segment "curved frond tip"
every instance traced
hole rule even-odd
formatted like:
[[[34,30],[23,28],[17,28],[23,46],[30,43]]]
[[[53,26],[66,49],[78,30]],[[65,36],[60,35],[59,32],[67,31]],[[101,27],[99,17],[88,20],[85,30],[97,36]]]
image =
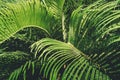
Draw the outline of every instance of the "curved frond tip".
[[[106,2],[102,0],[98,0],[98,1],[92,4],[87,7],[84,8],[80,6],[78,9],[74,10],[71,16],[70,24],[69,29],[69,42],[71,43],[77,48],[89,55],[89,54],[94,53],[99,53],[99,54],[107,50],[104,49],[111,47],[109,46],[114,45],[112,49],[117,49],[114,46],[118,46],[120,42],[120,24],[120,10],[118,8],[119,6],[118,1],[116,1]]]
[[[3,4],[0,4],[1,8],[0,6],[0,43],[1,43],[6,40],[8,39],[16,33],[24,28],[29,27],[37,27],[43,30],[44,30],[49,36],[51,32],[50,28],[54,26],[52,26],[52,21],[55,22],[56,22],[53,16],[54,15],[49,14],[47,10],[42,3],[42,1],[38,0],[20,0],[22,1],[8,2],[7,4],[7,2]]]
[[[46,38],[44,39],[43,39],[35,43],[30,47],[33,49],[31,50],[36,52],[35,57],[38,57],[38,59],[48,62],[46,64],[41,66],[40,73],[43,73],[45,77],[50,79],[51,80],[56,80],[58,77],[60,73],[61,79],[62,80],[72,80],[70,79],[75,80],[111,80],[109,76],[106,74],[104,70],[102,72],[102,68],[97,64],[92,61],[88,56],[84,54],[73,46],[72,44],[68,43],[66,43],[51,39],[47,38]],[[67,67],[64,67],[65,66]]]

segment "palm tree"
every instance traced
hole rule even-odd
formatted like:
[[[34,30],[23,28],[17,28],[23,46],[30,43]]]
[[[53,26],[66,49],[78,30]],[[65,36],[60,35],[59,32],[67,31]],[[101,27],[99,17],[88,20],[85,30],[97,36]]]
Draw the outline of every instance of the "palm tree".
[[[1,46],[8,42],[17,38],[17,39],[29,42],[31,44],[30,48],[31,50],[26,53],[20,51],[14,52],[5,52],[1,51],[0,58],[0,63],[3,61],[2,65],[0,64],[0,69],[4,68],[5,71],[8,64],[7,70],[9,74],[7,74],[8,80],[65,80],[119,80],[120,76],[120,22],[120,18],[119,1],[111,1],[109,2],[101,0],[97,1],[92,4],[86,6],[78,3],[82,0],[75,1],[71,0],[72,1],[58,0],[14,0],[16,1],[5,2],[1,1],[0,4],[0,40]],[[73,1],[73,4],[68,4]],[[42,37],[36,38],[38,36]],[[23,45],[28,45],[27,43]],[[28,50],[30,49],[26,48]]]

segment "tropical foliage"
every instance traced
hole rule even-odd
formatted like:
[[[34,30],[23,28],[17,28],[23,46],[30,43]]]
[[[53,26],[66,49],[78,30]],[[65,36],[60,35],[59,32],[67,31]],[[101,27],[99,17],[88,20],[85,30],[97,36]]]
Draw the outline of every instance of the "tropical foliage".
[[[104,0],[1,0],[0,3],[0,80],[119,80],[120,78],[120,0],[110,0],[112,1]]]

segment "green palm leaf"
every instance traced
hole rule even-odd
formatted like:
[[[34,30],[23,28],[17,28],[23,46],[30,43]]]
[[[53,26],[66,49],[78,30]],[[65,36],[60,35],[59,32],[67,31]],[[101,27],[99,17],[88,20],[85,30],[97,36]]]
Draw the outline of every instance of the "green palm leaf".
[[[35,51],[37,56],[39,56],[38,58],[39,60],[43,60],[43,62],[47,62],[46,64],[41,66],[40,71],[40,73],[43,73],[45,77],[50,79],[51,80],[56,80],[58,78],[58,74],[63,73],[61,74],[62,80],[72,80],[70,79],[75,80],[100,80],[98,79],[105,80],[111,80],[109,76],[106,73],[104,69],[100,66],[96,62],[92,61],[92,59],[77,49],[71,44],[70,43],[66,43],[51,39],[46,38],[44,39],[43,39],[35,43],[31,46],[32,50]],[[59,72],[63,69],[63,67],[66,63],[67,65],[67,66],[63,72]],[[42,51],[42,53],[41,54],[37,54],[40,52]]]
[[[120,26],[119,17],[120,19],[120,10],[114,9],[116,8],[118,3],[117,1],[104,3],[101,1],[99,1],[95,3],[83,9],[82,10],[82,6],[77,9],[72,13],[71,18],[70,26],[69,37],[69,42],[70,42],[79,49],[88,54],[90,53],[90,54],[94,52],[89,52],[94,50],[95,49],[100,50],[102,47],[106,48],[115,43],[120,42],[119,38],[120,38],[119,32]],[[96,50],[94,53],[97,53]],[[100,53],[99,51],[97,52]],[[91,50],[92,48],[93,50]]]
[[[86,54],[90,56],[91,56],[92,60],[99,64],[99,66],[103,68],[107,74],[111,75],[112,78],[119,77],[120,71],[119,55],[120,55],[119,49],[120,47],[120,31],[119,33],[120,27],[120,21],[119,23],[120,17],[120,10],[117,9],[118,5],[118,1],[110,2],[105,2],[99,1],[83,9],[82,6],[81,6],[72,13],[70,25],[69,38],[69,42],[70,42],[77,48]]]
[[[52,1],[44,0],[23,0],[19,1],[14,1],[10,3],[5,3],[2,5],[3,2],[0,3],[1,4],[0,9],[0,43],[1,43],[8,39],[18,32],[24,28],[29,27],[37,27],[41,29],[47,33],[49,37],[53,37],[54,38],[56,36],[60,36],[58,34],[54,33],[54,32],[61,31],[62,28],[63,30],[63,35],[64,41],[68,43],[66,43],[53,39],[45,38],[40,40],[36,42],[31,46],[31,50],[34,54],[34,59],[30,60],[23,65],[12,73],[9,78],[9,80],[15,80],[20,79],[27,80],[34,79],[39,80],[41,75],[42,76],[51,80],[106,80],[113,80],[120,76],[120,61],[119,63],[120,57],[120,21],[120,14],[119,5],[118,1],[107,2],[102,0],[97,1],[93,4],[86,7],[81,5],[68,16],[72,15],[71,16],[69,20],[70,20],[69,25],[68,41],[65,40],[67,40],[66,33],[66,25],[65,21],[66,17],[64,14],[63,6],[65,1],[63,0],[50,0]],[[53,31],[54,29],[58,29],[54,31]],[[55,34],[55,36],[52,36]]]
[[[48,13],[48,11],[46,7],[45,8],[43,3],[42,5],[42,1],[36,0],[30,0],[24,1],[26,0],[20,0],[22,1],[10,2],[12,3],[7,2],[9,3],[4,3],[0,9],[0,43],[1,43],[6,40],[12,36],[16,33],[24,28],[29,27],[36,27],[41,29],[45,31],[48,35],[49,36],[51,36],[52,33],[51,28],[55,27],[53,26],[53,22],[54,22],[58,23],[57,22],[53,16],[52,14]]]

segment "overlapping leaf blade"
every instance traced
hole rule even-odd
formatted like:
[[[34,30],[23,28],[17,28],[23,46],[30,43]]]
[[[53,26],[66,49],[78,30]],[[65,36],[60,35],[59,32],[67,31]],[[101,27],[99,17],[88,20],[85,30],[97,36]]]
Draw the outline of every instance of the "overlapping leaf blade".
[[[45,77],[50,79],[51,80],[56,80],[58,78],[58,74],[62,75],[61,76],[61,79],[64,80],[72,80],[70,79],[78,80],[85,79],[87,80],[86,77],[87,76],[89,75],[88,80],[94,80],[90,78],[92,78],[92,76],[95,80],[99,80],[99,77],[102,80],[106,79],[107,80],[111,80],[107,74],[103,71],[102,72],[101,67],[98,66],[97,63],[95,63],[86,55],[81,52],[77,49],[71,44],[70,43],[66,43],[51,39],[47,38],[43,39],[35,43],[31,46],[33,52],[34,50],[37,53],[38,59],[43,60],[43,63],[45,60],[46,64],[41,66],[43,67],[40,69],[40,73],[43,73]],[[67,67],[64,69],[63,68],[63,66],[66,64]],[[92,73],[93,71],[95,72],[91,74],[91,73],[87,71],[91,70]],[[40,55],[39,52],[42,52]],[[63,70],[62,72],[61,73],[62,68]],[[94,76],[96,77],[93,77]]]
[[[46,6],[45,8],[43,3],[42,5],[42,1],[38,0],[21,0],[19,1],[14,2],[14,1],[10,3],[9,1],[7,4],[7,2],[3,4],[0,5],[3,7],[0,7],[0,43],[1,43],[6,40],[8,39],[16,33],[24,28],[29,27],[36,27],[41,29],[47,33],[50,37],[52,33],[51,28],[53,28],[54,27],[53,22],[57,23],[57,21],[55,20],[53,15],[49,13],[47,9],[46,10]]]

